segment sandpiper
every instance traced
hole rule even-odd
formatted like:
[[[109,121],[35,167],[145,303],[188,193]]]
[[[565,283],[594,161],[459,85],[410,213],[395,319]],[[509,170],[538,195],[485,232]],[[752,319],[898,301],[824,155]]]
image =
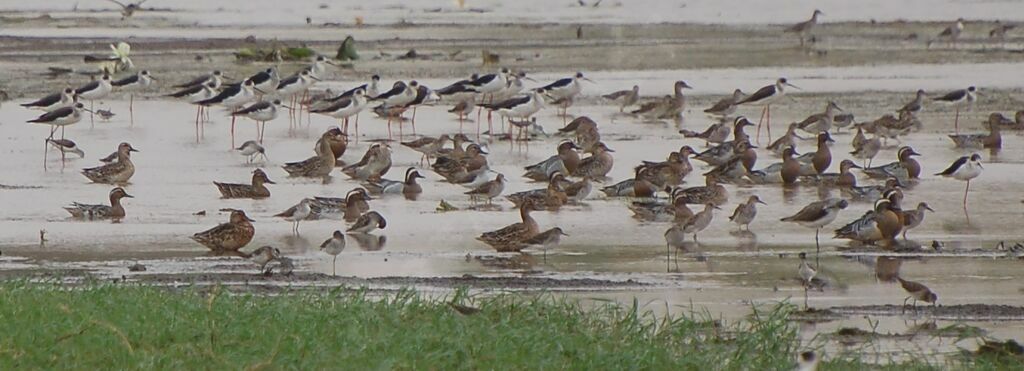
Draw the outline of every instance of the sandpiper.
[[[267,265],[273,261],[281,258],[281,254],[280,250],[271,246],[262,246],[250,253],[245,255],[250,261],[259,266],[260,272],[266,274]]]
[[[771,105],[781,99],[785,94],[785,87],[788,86],[799,89],[794,85],[790,84],[786,78],[779,78],[775,84],[766,86],[761,88],[754,93],[742,99],[736,103],[737,105],[750,104],[764,106],[757,128],[757,141],[759,144],[761,124],[765,122],[767,127],[768,141],[771,142],[770,126],[771,122],[770,109]]]
[[[300,162],[293,162],[287,163],[281,167],[293,177],[304,177],[323,178],[328,177],[331,171],[333,170],[336,163],[336,159],[334,155],[329,142],[326,137],[331,135],[325,132],[321,137],[320,148],[318,154]]]
[[[149,0],[141,0],[134,2],[127,2],[127,4],[121,2],[116,0],[107,0],[120,6],[121,8],[122,21],[133,16],[136,11],[142,10],[141,5]]]
[[[959,180],[966,181],[966,184],[963,201],[963,205],[965,210],[967,209],[967,200],[970,183],[971,180],[979,176],[983,169],[981,162],[981,156],[976,153],[969,156],[962,156],[952,163],[948,168],[941,172],[934,174]]]
[[[277,184],[268,178],[267,174],[261,169],[255,169],[252,174],[251,184],[241,184],[213,182],[225,199],[238,198],[247,198],[258,199],[270,197],[270,191],[266,188],[265,184]]]
[[[292,109],[291,107],[282,105],[280,100],[276,99],[272,101],[259,101],[230,113],[234,117],[239,116],[246,117],[255,121],[257,125],[257,141],[262,144],[265,131],[265,122],[274,120],[278,115],[280,107]]]
[[[105,98],[112,90],[111,78],[109,74],[104,73],[99,79],[86,84],[76,89],[75,90],[74,95],[82,99],[90,101],[90,111],[91,124],[93,120],[92,112],[94,103],[97,100]]]
[[[714,115],[726,117],[734,113],[736,109],[736,103],[742,99],[744,94],[740,89],[735,89],[732,95],[722,98],[711,107],[704,110],[704,112],[710,115]]]
[[[843,111],[834,101],[828,101],[824,111],[820,113],[813,114],[797,124],[799,128],[810,133],[816,133],[827,132],[831,130],[834,122],[836,111]]]
[[[849,153],[855,158],[863,160],[865,169],[866,168],[870,167],[873,161],[873,158],[881,151],[882,143],[877,133],[872,138],[868,139],[864,139],[858,144],[853,145],[854,149],[855,150]],[[861,129],[858,127],[858,133],[862,133]]]
[[[935,212],[926,202],[920,202],[915,209],[903,211],[903,217],[904,223],[902,235],[904,240],[907,239],[906,235],[909,230],[917,227],[925,220],[925,211]]]
[[[619,106],[620,113],[623,113],[625,108],[637,103],[639,99],[639,85],[635,85],[629,90],[622,90],[601,96],[602,97],[615,103]]]
[[[130,152],[139,152],[128,143],[123,142],[119,144],[117,152],[117,161],[97,167],[83,169],[81,173],[95,183],[118,184],[126,184],[135,173],[135,167],[131,160]]]
[[[343,132],[348,134],[348,124],[351,117],[355,116],[355,130],[354,134],[358,139],[358,115],[367,105],[367,100],[365,91],[361,89],[357,89],[351,96],[336,100],[329,105],[318,109],[311,109],[311,112],[316,113],[323,114],[343,121]]]
[[[815,229],[816,252],[820,253],[820,248],[819,235],[821,228],[829,224],[836,219],[840,210],[844,209],[850,204],[845,199],[831,198],[826,200],[812,202],[795,214],[779,220],[786,222],[794,222],[806,227]]]
[[[818,16],[824,15],[824,13],[816,9],[813,13],[810,19],[806,21],[798,23],[786,29],[786,32],[794,32],[798,34],[800,39],[800,45],[805,47],[805,41],[807,37],[814,29],[818,22]],[[813,34],[811,37],[813,41]]]
[[[897,110],[897,113],[908,113],[914,115],[918,114],[923,110],[924,106],[925,99],[927,96],[926,92],[922,89],[918,89],[916,93],[915,98]]]
[[[900,282],[901,286],[909,295],[903,302],[903,306],[905,311],[907,301],[913,299],[912,305],[916,308],[917,301],[922,301],[928,303],[932,303],[935,307],[937,304],[937,295],[926,286],[918,282],[905,280],[901,277],[897,277],[898,281]]]
[[[678,132],[686,138],[697,138],[705,140],[705,145],[708,146],[712,143],[720,144],[725,142],[733,131],[727,121],[720,121],[711,125],[702,132],[698,132],[682,129]]]
[[[954,124],[956,133],[959,133],[958,123],[960,108],[963,105],[967,105],[969,109],[977,99],[977,90],[975,86],[969,86],[968,88],[955,90],[939,97],[933,98],[933,101],[954,106],[956,111]]]
[[[111,219],[118,221],[126,216],[125,210],[121,203],[121,198],[134,198],[121,187],[116,187],[109,192],[109,197],[110,205],[96,204],[86,204],[75,202],[70,206],[64,208],[75,218],[94,220],[103,219]]]
[[[52,146],[62,152],[62,154],[72,153],[77,155],[83,159],[85,154],[83,150],[79,148],[75,142],[69,139],[52,139],[48,138],[46,141]]]
[[[470,198],[475,201],[479,197],[486,197],[488,205],[492,204],[493,198],[500,196],[504,190],[506,182],[504,175],[499,173],[494,180],[489,181],[472,190],[465,192],[465,194],[470,195]]]
[[[950,41],[954,45],[959,38],[964,28],[964,18],[958,18],[954,24],[946,28],[941,32],[937,35],[937,39],[941,40],[945,39]],[[929,40],[929,47],[931,43]]]
[[[196,104],[206,107],[216,104],[220,104],[229,110],[233,111],[256,99],[256,90],[253,80],[246,80],[239,84],[229,86],[213,97],[196,102]],[[232,115],[231,130],[231,147],[234,148],[234,129],[236,116]]]
[[[682,232],[692,234],[694,242],[697,242],[697,234],[705,229],[710,225],[713,218],[713,211],[720,208],[713,203],[708,201],[703,210],[696,213],[687,223],[682,226]]]
[[[414,167],[409,167],[406,171],[405,176],[403,181],[398,181],[385,179],[381,179],[377,181],[370,181],[363,184],[371,193],[380,194],[400,194],[404,195],[406,199],[415,200],[423,191],[422,186],[417,183],[415,179],[424,178]]]
[[[309,217],[311,213],[311,203],[313,200],[309,198],[304,198],[297,204],[280,213],[273,215],[275,217],[280,217],[293,223],[292,231],[295,235],[299,235],[299,223]]]
[[[791,147],[795,147],[798,139],[802,139],[796,134],[796,130],[799,124],[794,122],[789,125],[786,133],[781,136],[777,139],[769,144],[766,148],[779,156],[781,156],[786,148]]]
[[[148,70],[142,70],[136,74],[111,82],[112,87],[118,88],[118,90],[130,90],[130,97],[129,108],[131,123],[133,124],[134,120],[133,109],[134,91],[149,88],[156,79],[152,76]]]
[[[343,251],[346,246],[345,235],[339,230],[335,230],[332,235],[332,237],[324,241],[320,246],[320,250],[333,256],[332,265],[332,276],[336,276],[336,268],[337,256]]]
[[[559,227],[555,227],[539,233],[523,241],[522,244],[530,248],[536,247],[543,251],[543,259],[546,263],[546,252],[559,244],[562,236],[569,236]]]
[[[446,143],[451,140],[448,134],[444,134],[437,138],[429,137],[423,137],[413,141],[405,142],[401,142],[402,145],[421,153],[421,164],[424,162],[430,162],[430,157],[436,154],[444,145]]]
[[[807,261],[805,252],[800,252],[798,256],[801,262],[798,269],[805,295],[805,309],[808,309],[808,291],[811,286],[813,279],[817,275],[817,270],[810,265]]]
[[[41,110],[45,112],[50,112],[61,108],[73,106],[76,100],[74,89],[70,88],[64,88],[63,90],[43,97],[37,100],[27,103],[21,104],[22,107],[33,109]]]
[[[535,205],[528,201],[521,204],[519,208],[520,212],[521,221],[494,231],[486,232],[477,237],[478,240],[491,246],[499,252],[518,252],[527,246],[522,243],[539,233],[539,227],[537,223],[529,213],[535,209]]]
[[[216,252],[231,251],[236,251],[248,244],[253,238],[255,231],[252,224],[253,220],[247,217],[244,211],[240,210],[232,210],[230,216],[228,223],[224,223],[205,231],[194,234],[191,239],[199,243]]]
[[[247,162],[251,163],[257,156],[262,156],[265,162],[267,160],[265,148],[255,140],[248,140],[235,149],[239,154],[247,157]]]
[[[347,233],[360,234],[367,234],[379,229],[384,229],[387,225],[386,219],[379,213],[375,211],[370,211],[358,217],[358,219],[346,230]]]
[[[741,229],[745,226],[747,231],[749,228],[749,224],[753,221],[757,214],[756,204],[760,203],[761,204],[768,205],[756,195],[751,195],[745,203],[739,204],[732,215],[728,219],[738,225]]]

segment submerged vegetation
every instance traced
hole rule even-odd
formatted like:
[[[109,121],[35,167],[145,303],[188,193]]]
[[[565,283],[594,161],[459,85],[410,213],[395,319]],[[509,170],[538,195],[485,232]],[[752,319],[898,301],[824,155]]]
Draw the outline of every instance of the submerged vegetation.
[[[69,286],[48,283],[0,282],[0,369],[135,369],[244,369],[267,368],[324,369],[336,368],[389,369],[678,369],[789,369],[795,366],[795,354],[804,350],[797,336],[797,325],[787,319],[795,307],[783,305],[755,313],[745,320],[729,324],[700,313],[677,316],[656,315],[637,304],[623,306],[612,303],[573,300],[547,294],[468,297],[461,291],[446,299],[430,299],[410,290],[384,295],[340,288],[325,292],[294,292],[276,296],[232,293],[219,288],[174,290],[147,286],[96,284]],[[866,367],[854,357],[827,360],[829,368],[860,369]],[[928,369],[928,363],[899,364],[901,369]]]

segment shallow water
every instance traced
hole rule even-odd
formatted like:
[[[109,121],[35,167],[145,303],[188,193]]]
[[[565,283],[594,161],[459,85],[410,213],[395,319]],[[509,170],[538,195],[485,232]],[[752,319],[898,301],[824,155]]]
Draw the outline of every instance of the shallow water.
[[[996,15],[1004,21],[1024,19],[1019,2],[1005,0],[997,1],[919,0],[895,2],[880,0],[851,2],[842,0],[790,1],[783,7],[769,1],[753,2],[738,0],[693,0],[684,2],[655,0],[605,0],[597,7],[580,7],[576,1],[527,0],[523,1],[465,0],[465,8],[460,10],[456,1],[416,0],[389,0],[370,3],[349,1],[299,0],[286,3],[270,0],[180,0],[172,2],[152,2],[143,5],[146,10],[152,8],[158,11],[138,13],[137,17],[168,17],[187,24],[216,25],[304,25],[306,17],[311,17],[315,23],[332,22],[351,23],[357,15],[369,24],[388,24],[404,21],[422,23],[676,23],[753,24],[786,23],[806,20],[814,8],[824,10],[823,22],[879,20],[950,21],[960,17],[967,19],[989,19]],[[55,0],[35,3],[0,3],[0,11],[37,11],[50,13],[56,17],[73,15],[72,8],[82,12],[106,11],[102,15],[119,18],[115,5],[101,2],[84,2],[73,0]],[[596,0],[584,1],[592,6]]]

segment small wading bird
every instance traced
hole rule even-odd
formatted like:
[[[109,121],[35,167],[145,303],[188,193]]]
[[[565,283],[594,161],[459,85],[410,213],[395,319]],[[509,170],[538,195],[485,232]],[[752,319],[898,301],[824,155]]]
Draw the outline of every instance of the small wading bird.
[[[131,3],[126,4],[115,0],[108,0],[108,1],[116,4],[121,7],[122,21],[133,16],[135,12],[141,10],[141,5],[149,0],[141,0],[137,2]]]

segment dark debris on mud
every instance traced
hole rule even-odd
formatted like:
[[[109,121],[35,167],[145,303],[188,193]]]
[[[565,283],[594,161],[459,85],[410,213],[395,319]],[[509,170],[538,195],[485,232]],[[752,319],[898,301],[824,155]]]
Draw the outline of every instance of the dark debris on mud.
[[[921,305],[916,307],[886,304],[886,305],[848,306],[833,307],[826,309],[809,309],[794,314],[794,319],[812,322],[824,322],[847,318],[854,315],[896,316],[903,316],[949,320],[1017,321],[1024,320],[1024,307],[1005,305],[975,304],[927,306]]]

